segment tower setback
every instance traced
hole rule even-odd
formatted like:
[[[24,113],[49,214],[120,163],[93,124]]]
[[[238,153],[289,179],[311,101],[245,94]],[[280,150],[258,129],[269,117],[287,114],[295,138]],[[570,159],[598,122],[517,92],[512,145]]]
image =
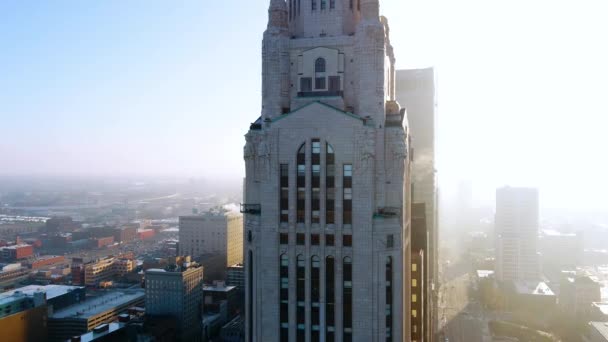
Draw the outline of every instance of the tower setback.
[[[408,128],[405,113],[394,98],[395,60],[390,43],[387,19],[379,17],[379,2],[370,0],[272,0],[269,9],[269,23],[263,39],[263,106],[260,117],[251,126],[245,137],[244,157],[246,166],[245,197],[241,210],[244,214],[246,307],[245,328],[246,341],[256,342],[267,341],[410,341],[410,200]]]

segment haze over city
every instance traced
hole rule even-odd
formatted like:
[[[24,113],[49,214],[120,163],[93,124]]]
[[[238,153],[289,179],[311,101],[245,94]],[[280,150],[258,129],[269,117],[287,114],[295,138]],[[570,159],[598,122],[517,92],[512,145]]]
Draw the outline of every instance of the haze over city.
[[[50,2],[0,1],[0,334],[6,342],[172,341],[195,342],[608,342],[608,176],[608,161],[603,157],[606,146],[608,60],[606,6],[601,0],[562,1],[412,0],[102,1],[92,2],[59,0]]]
[[[94,4],[61,1],[50,3],[5,2],[1,4],[0,38],[6,53],[1,54],[0,109],[3,133],[0,138],[1,174],[72,175],[156,175],[238,179],[244,175],[242,159],[242,133],[257,113],[260,90],[259,34],[265,27],[265,8],[255,1],[201,3],[193,1],[179,3],[106,1]],[[608,186],[605,176],[608,166],[601,156],[607,139],[603,131],[608,106],[603,99],[603,79],[608,78],[607,53],[601,42],[608,27],[599,10],[601,1],[562,2],[558,1],[512,1],[502,4],[483,1],[386,1],[381,4],[381,13],[388,15],[399,68],[437,66],[439,82],[439,179],[448,189],[462,179],[473,180],[484,200],[491,199],[495,186],[509,184],[540,186],[545,206],[569,207],[582,205],[606,209],[599,199]],[[574,177],[577,182],[563,182]]]

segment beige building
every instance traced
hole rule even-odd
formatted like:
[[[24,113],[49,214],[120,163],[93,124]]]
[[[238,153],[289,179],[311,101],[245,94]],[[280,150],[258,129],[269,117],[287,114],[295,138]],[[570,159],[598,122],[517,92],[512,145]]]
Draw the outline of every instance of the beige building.
[[[406,108],[408,123],[411,131],[412,189],[412,258],[417,260],[417,265],[412,264],[412,269],[419,268],[417,272],[412,271],[412,277],[417,279],[417,286],[411,290],[419,294],[412,297],[412,307],[417,309],[417,315],[412,317],[412,341],[431,341],[434,334],[437,329],[437,307],[438,253],[438,194],[436,162],[436,131],[437,119],[436,74],[433,68],[420,69],[398,70],[396,74],[396,97],[400,104]]]
[[[133,271],[136,266],[135,260],[125,259],[120,259],[112,257],[107,258],[101,259],[95,262],[89,263],[84,265],[84,270],[85,280],[84,285],[89,286],[96,286],[101,282],[109,280],[117,276],[122,276]]]
[[[245,215],[245,336],[249,342],[385,341],[410,341],[410,236],[409,129],[406,116],[395,97],[395,58],[390,40],[388,20],[379,16],[379,0],[331,0],[294,1],[270,0],[268,25],[262,43],[262,115],[251,126],[245,137],[244,157],[246,166],[245,199],[242,210]]]
[[[190,255],[197,259],[202,256],[213,255],[215,256],[222,255],[221,262],[224,269],[232,265],[243,262],[243,218],[241,214],[219,208],[216,208],[200,215],[188,216],[181,216],[179,219],[179,255]],[[210,266],[203,264],[206,268]]]

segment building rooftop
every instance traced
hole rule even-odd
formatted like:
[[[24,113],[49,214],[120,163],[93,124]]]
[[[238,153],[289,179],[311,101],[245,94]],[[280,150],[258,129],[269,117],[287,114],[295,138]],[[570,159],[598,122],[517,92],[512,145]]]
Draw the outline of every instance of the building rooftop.
[[[577,237],[577,234],[573,233],[563,233],[553,229],[543,229],[542,231],[543,235],[547,236],[558,237]]]
[[[608,302],[596,302],[592,304],[594,305],[593,306],[598,308],[602,313],[603,314],[608,316]]]
[[[141,290],[112,291],[98,297],[92,298],[80,303],[55,312],[50,318],[54,319],[71,318],[80,318],[87,319],[114,308],[145,297],[145,292],[142,288]]]
[[[494,275],[495,272],[492,270],[477,270],[477,277],[480,278],[487,278],[493,275]]]
[[[205,285],[204,284],[203,291],[214,292],[229,292],[235,289],[237,287],[235,286],[227,286],[215,285],[211,286],[209,285]]]
[[[608,341],[608,323],[604,322],[590,322],[590,326],[595,330],[602,336],[603,336],[606,341]]]
[[[0,305],[10,304],[11,303],[17,300],[30,297],[24,294],[20,293],[15,293],[8,295],[2,294],[0,297]]]
[[[11,246],[0,247],[0,250],[4,250],[6,249],[10,250],[11,249],[15,249],[27,247],[28,247],[32,246],[28,244],[21,244],[17,245],[13,245]]]
[[[48,285],[44,286],[34,285],[31,285],[23,287],[0,294],[0,299],[4,296],[10,296],[18,291],[26,295],[31,296],[37,292],[45,292],[47,300],[49,300],[68,293],[75,290],[85,288],[83,287],[74,286],[56,285]]]
[[[518,281],[514,282],[515,288],[518,294],[536,295],[545,296],[555,296],[554,292],[550,288],[546,283],[542,282]]]
[[[126,325],[123,323],[109,323],[108,325],[107,323],[108,328],[107,330],[103,329],[103,331],[98,332],[92,331],[87,333],[80,336],[80,342],[89,342],[97,340],[102,338],[124,328]],[[101,325],[100,328],[106,325]]]

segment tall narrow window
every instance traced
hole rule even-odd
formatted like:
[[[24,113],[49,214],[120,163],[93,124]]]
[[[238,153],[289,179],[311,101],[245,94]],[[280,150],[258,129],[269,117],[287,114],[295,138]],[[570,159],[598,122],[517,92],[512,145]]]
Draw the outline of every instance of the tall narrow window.
[[[343,330],[343,342],[352,342],[352,274],[352,259],[349,257],[345,257],[343,260]]]
[[[289,213],[289,177],[288,164],[281,164],[280,167],[280,222],[284,223],[288,223]]]
[[[320,4],[321,10],[327,9],[326,8],[326,4],[327,0],[320,0]]]
[[[352,224],[352,164],[345,164],[343,167],[343,223],[348,225]]]
[[[254,310],[253,305],[254,302],[253,297],[254,290],[253,277],[254,271],[253,256],[253,252],[249,250],[248,261],[249,265],[248,278],[248,285],[249,289],[248,294],[248,321],[249,341],[254,341],[253,334],[253,319],[254,313],[253,315]]]
[[[316,5],[317,5],[316,1],[318,0],[312,0],[311,2],[311,6],[313,7],[311,7],[313,11],[316,10]]]
[[[325,317],[326,335],[325,342],[334,342],[335,338],[335,268],[335,264],[334,259],[331,255],[326,258],[325,273],[325,280],[326,302],[326,312]]]
[[[335,224],[335,156],[333,148],[330,144],[326,144],[326,224]]]
[[[349,2],[349,6],[352,11],[353,8],[353,0],[350,0]]]
[[[311,317],[311,342],[316,342],[320,341],[320,258],[314,255],[311,259],[311,277],[310,281],[311,295],[310,305]]]
[[[324,58],[317,58],[315,62],[315,72],[318,73],[322,73],[326,72],[326,62]]]
[[[311,168],[311,174],[312,194],[311,205],[312,215],[311,222],[318,224],[320,221],[320,169],[321,167],[320,162],[320,158],[321,144],[319,139],[312,139]]]
[[[289,342],[289,274],[289,260],[287,255],[283,254],[280,258],[280,338],[281,342]]]
[[[301,0],[297,0],[297,12],[298,16],[300,15],[301,11]]]
[[[298,255],[297,260],[297,281],[296,285],[297,303],[296,319],[297,323],[297,342],[305,342],[306,329],[305,306],[305,291],[306,281],[305,277],[306,269],[306,261],[303,255]]]
[[[330,9],[335,9],[335,0],[330,0]]]
[[[318,90],[324,90],[326,87],[326,79],[325,75],[326,69],[326,60],[323,58],[317,58],[315,62],[315,89]]]
[[[305,223],[305,213],[306,191],[306,166],[305,143],[300,148],[297,155],[297,223]]]
[[[386,261],[386,273],[385,277],[386,283],[386,342],[392,342],[393,312],[392,304],[393,300],[393,288],[392,284],[393,280],[393,262],[391,257],[389,256]]]

